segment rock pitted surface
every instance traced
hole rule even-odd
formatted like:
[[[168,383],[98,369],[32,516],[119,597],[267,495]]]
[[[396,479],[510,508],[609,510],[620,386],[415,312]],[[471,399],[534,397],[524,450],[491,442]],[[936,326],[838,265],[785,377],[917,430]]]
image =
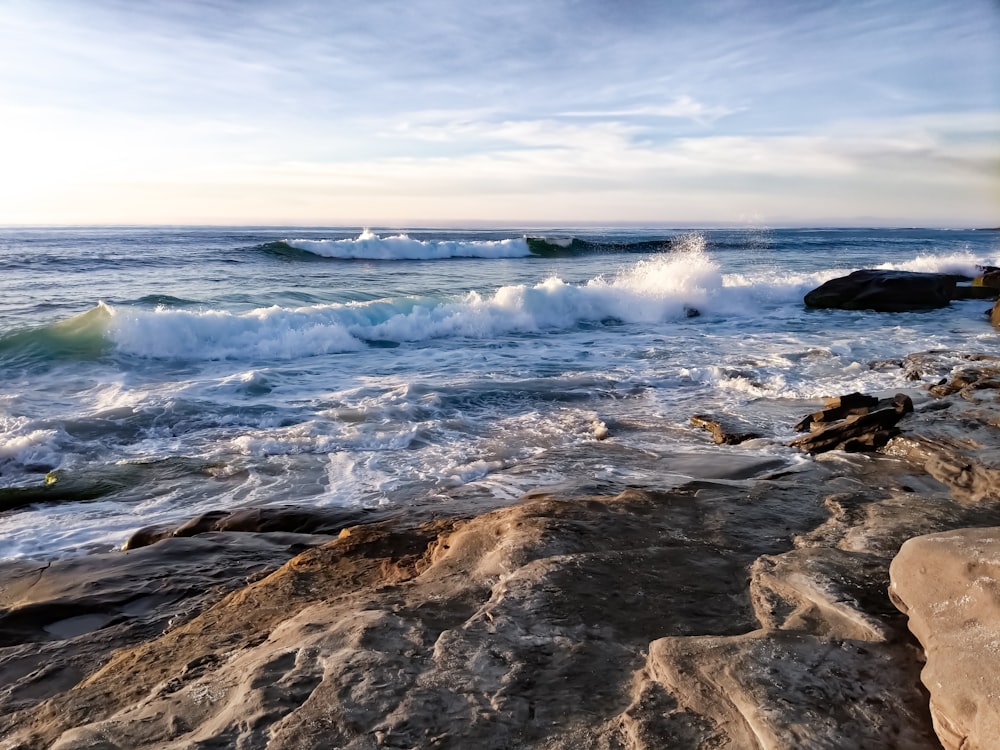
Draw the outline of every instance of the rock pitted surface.
[[[935,728],[943,746],[949,750],[990,750],[1000,741],[1000,527],[956,530],[914,538],[904,544],[890,567],[892,600],[909,616],[909,627],[924,647],[927,662],[920,676],[930,695],[930,706]]]
[[[827,514],[818,497],[804,503],[799,487],[779,482],[748,491],[704,482],[669,493],[630,491],[614,497],[565,499],[543,496],[472,519],[431,522],[409,530],[379,523],[350,529],[332,543],[301,553],[277,571],[226,596],[213,607],[145,642],[117,651],[103,667],[33,709],[7,715],[5,728],[21,747],[159,748],[172,746],[293,747],[560,747],[856,747],[859,740],[871,747],[933,747],[912,647],[886,636],[899,626],[879,615],[853,616],[837,581],[854,560],[817,564],[787,558],[795,533],[814,529]]]

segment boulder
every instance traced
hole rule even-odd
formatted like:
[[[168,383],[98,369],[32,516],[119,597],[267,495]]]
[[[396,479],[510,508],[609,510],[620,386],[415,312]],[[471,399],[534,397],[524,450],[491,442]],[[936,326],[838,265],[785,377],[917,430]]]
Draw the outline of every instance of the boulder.
[[[990,314],[990,321],[993,327],[1000,329],[1000,300],[992,307]]]
[[[1000,528],[977,528],[945,532],[913,538],[904,543],[890,566],[890,596],[894,604],[909,617],[909,628],[924,647],[927,659],[920,678],[930,694],[930,708],[936,733],[946,750],[984,750],[995,747],[1000,733],[1000,649],[997,642],[1000,631]]]
[[[844,396],[824,398],[824,409],[804,417],[800,422],[796,424],[794,429],[801,432],[818,429],[821,424],[825,424],[844,419],[849,416],[867,414],[879,405],[879,398],[855,392]]]
[[[815,308],[832,308],[854,310],[872,310],[882,312],[898,312],[933,309],[947,306],[955,296],[956,279],[953,275],[884,270],[864,269],[829,281],[806,294],[804,300],[807,306]]]
[[[906,394],[898,394],[882,408],[872,409],[859,403],[865,397],[860,394],[850,394],[842,406],[839,399],[828,400],[829,410],[835,414],[841,411],[849,415],[836,421],[825,422],[816,420],[816,415],[811,415],[796,425],[801,430],[808,419],[810,433],[794,440],[788,444],[811,454],[816,454],[832,450],[842,450],[850,452],[873,451],[883,447],[900,432],[896,425],[902,418],[913,411],[912,401]],[[825,417],[825,412],[818,412],[819,417]]]

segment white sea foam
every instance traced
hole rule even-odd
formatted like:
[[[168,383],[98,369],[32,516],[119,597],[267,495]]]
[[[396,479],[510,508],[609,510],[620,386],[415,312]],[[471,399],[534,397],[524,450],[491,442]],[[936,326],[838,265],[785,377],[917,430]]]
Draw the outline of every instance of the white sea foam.
[[[51,556],[56,549],[64,557],[85,549],[102,548],[108,551],[120,545],[136,527],[135,518],[131,512],[125,512],[117,503],[96,501],[98,502],[36,505],[21,511],[15,517],[0,518],[0,558],[33,557],[43,558]]]
[[[921,255],[911,260],[894,263],[885,263],[876,267],[881,269],[951,274],[975,277],[982,273],[982,266],[987,265],[995,266],[1000,264],[1000,258],[984,258],[976,257],[970,250],[946,255]]]
[[[121,351],[144,357],[198,360],[259,358],[280,359],[361,350],[371,340],[422,341],[454,336],[485,338],[509,333],[571,328],[580,323],[612,319],[635,323],[659,322],[684,317],[686,307],[725,303],[720,293],[724,281],[716,266],[701,253],[664,255],[641,261],[609,281],[600,276],[583,285],[568,284],[555,276],[534,285],[505,285],[491,295],[469,292],[459,299],[403,299],[290,308],[274,306],[241,313],[218,310],[198,311],[162,308],[153,310],[105,305],[109,315],[108,334]]]
[[[291,308],[275,306],[243,312],[165,308],[150,309],[101,304],[108,335],[120,351],[141,357],[187,360],[280,360],[364,350],[369,342],[420,342],[453,337],[484,339],[518,333],[569,330],[583,323],[598,323],[609,320],[639,324],[670,323],[684,319],[692,311],[752,319],[778,307],[799,306],[804,293],[831,278],[849,272],[845,269],[798,272],[763,269],[723,275],[716,261],[704,251],[704,239],[694,236],[677,243],[682,249],[641,259],[610,277],[600,276],[578,285],[554,276],[537,283],[502,286],[491,294],[472,291],[456,297],[412,297]],[[884,267],[972,274],[981,260],[965,253],[941,257],[921,257]],[[248,389],[267,390],[267,381],[255,375]]]
[[[452,258],[506,258],[523,257],[531,255],[527,242],[522,238],[491,241],[487,240],[418,240],[403,234],[382,237],[366,229],[357,238],[333,240],[289,239],[284,242],[291,247],[325,257],[343,259],[392,260],[426,260]]]
[[[28,419],[0,417],[0,476],[17,478],[28,471],[36,475],[39,470],[58,467],[62,459],[59,443],[61,431],[52,429],[37,429]]]
[[[352,317],[347,306],[318,306],[292,309],[275,306],[241,313],[219,310],[195,311],[161,308],[152,311],[139,308],[127,308],[108,305],[111,316],[108,326],[108,334],[120,350],[143,357],[181,359],[227,359],[256,358],[290,359],[301,356],[349,351],[363,348],[364,344],[349,333],[344,323]]]

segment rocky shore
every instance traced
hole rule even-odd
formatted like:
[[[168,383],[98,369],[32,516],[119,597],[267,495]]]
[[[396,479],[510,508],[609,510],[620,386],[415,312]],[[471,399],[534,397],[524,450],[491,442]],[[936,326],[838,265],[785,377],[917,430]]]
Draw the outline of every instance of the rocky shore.
[[[179,530],[145,529],[121,552],[40,564],[5,562],[0,579],[0,749],[19,748],[717,748],[988,748],[1000,732],[1000,583],[1000,358],[934,351],[872,366],[906,368],[915,386],[899,400],[865,407],[846,401],[814,431],[847,425],[851,437],[798,466],[774,465],[749,449],[759,437],[727,442],[704,415],[697,423],[714,433],[713,462],[734,469],[678,486],[622,487],[606,494],[530,494],[511,507],[442,506],[395,516],[335,514],[276,508],[197,518]],[[857,441],[857,424],[873,424],[879,439]],[[592,450],[614,454],[613,433]]]

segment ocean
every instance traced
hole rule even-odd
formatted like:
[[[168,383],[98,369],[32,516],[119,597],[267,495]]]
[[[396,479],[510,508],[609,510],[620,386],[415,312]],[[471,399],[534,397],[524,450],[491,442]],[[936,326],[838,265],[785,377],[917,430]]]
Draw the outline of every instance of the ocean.
[[[885,395],[916,387],[892,361],[926,349],[996,350],[997,334],[985,317],[988,301],[962,301],[937,311],[894,314],[806,309],[801,297],[823,281],[863,267],[975,274],[979,265],[1000,265],[1000,232],[914,229],[670,229],[539,227],[512,229],[415,229],[202,227],[0,228],[0,557],[45,559],[117,548],[139,527],[176,523],[208,510],[275,504],[391,509],[509,504],[527,492],[619,492],[628,487],[669,488],[699,477],[736,483],[754,478],[739,467],[764,466],[789,472],[811,459],[788,447],[795,423],[823,397],[856,391]],[[738,446],[717,446],[689,418],[698,412],[739,417],[764,436]]]

